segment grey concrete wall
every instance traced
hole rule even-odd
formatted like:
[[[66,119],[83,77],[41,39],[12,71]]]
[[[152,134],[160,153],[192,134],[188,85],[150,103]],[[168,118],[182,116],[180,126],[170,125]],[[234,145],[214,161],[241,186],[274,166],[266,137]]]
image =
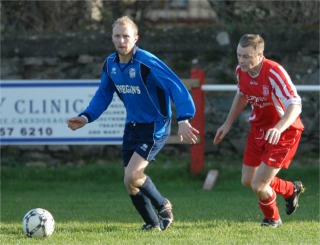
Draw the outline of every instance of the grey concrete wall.
[[[62,35],[31,35],[26,37],[8,36],[1,36],[1,79],[99,79],[102,63],[108,54],[114,51],[109,32],[87,32],[85,33],[66,33]],[[257,30],[239,30],[231,32],[215,27],[184,28],[169,28],[165,30],[157,30],[145,32],[140,38],[138,45],[154,53],[162,59],[182,78],[189,77],[191,68],[196,67],[205,70],[207,84],[230,84],[235,83],[234,71],[236,64],[236,48],[238,40],[244,33],[250,32],[257,33]],[[266,40],[265,55],[280,62],[287,70],[295,84],[299,85],[304,84],[319,85],[319,30],[315,28],[304,29],[286,28],[270,28],[259,32]],[[21,161],[43,164],[72,164],[76,161],[81,163],[82,159],[97,158],[106,159],[120,156],[120,146],[38,146],[1,146],[1,158],[3,164],[10,164]],[[233,154],[242,155],[244,144],[249,126],[247,118],[251,110],[246,110],[241,116],[224,142],[219,146],[213,146],[212,141],[216,130],[225,119],[231,105],[234,93],[230,92],[205,92],[205,150],[206,154]],[[301,116],[306,128],[303,135],[299,149],[298,154],[312,153],[319,154],[319,92],[300,92],[303,102],[303,111]],[[189,146],[166,146],[164,150],[165,154],[188,154]]]

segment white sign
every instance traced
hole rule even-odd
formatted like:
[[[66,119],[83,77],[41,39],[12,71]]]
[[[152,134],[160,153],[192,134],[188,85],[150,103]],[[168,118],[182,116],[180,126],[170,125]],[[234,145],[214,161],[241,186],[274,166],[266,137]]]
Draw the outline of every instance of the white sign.
[[[86,108],[98,87],[100,80],[20,80],[2,80],[0,84],[1,89],[0,100],[0,139],[1,145],[8,145],[39,144],[43,145],[62,144],[121,144],[123,133],[126,114],[125,109],[121,101],[115,93],[113,100],[106,111],[95,121],[86,125],[83,128],[73,131],[67,127],[67,120],[72,117],[76,116]]]

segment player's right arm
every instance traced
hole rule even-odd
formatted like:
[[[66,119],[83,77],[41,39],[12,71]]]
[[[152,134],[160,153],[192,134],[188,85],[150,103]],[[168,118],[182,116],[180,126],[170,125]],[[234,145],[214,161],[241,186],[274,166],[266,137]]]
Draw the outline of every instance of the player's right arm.
[[[86,109],[82,112],[76,117],[70,118],[67,122],[68,127],[73,130],[76,130],[83,127],[88,123],[90,123],[94,121],[107,109],[113,98],[113,95],[115,91],[115,86],[111,79],[107,73],[107,62],[106,60],[103,66],[103,70],[101,76],[101,81],[97,90]]]
[[[237,92],[235,96],[230,110],[226,120],[223,124],[217,131],[214,139],[213,142],[215,145],[219,144],[230,130],[234,121],[235,121],[247,105],[247,103],[248,103],[246,98],[242,93],[238,92]]]
[[[107,109],[113,98],[113,95],[115,91],[115,86],[113,82],[108,75],[106,71],[106,68],[104,68],[101,77],[101,81],[99,86],[95,94],[92,98],[89,104],[85,110],[78,115],[78,117],[84,116],[88,119],[88,123],[90,123],[94,121],[99,118],[102,113]]]

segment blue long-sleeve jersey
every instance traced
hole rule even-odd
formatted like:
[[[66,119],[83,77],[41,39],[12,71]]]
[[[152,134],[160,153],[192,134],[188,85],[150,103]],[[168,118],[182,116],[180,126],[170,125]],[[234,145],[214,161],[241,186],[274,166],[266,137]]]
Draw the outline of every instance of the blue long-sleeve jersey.
[[[108,107],[112,100],[114,92],[116,92],[124,104],[127,114],[126,123],[130,122],[145,123],[157,122],[172,116],[170,100],[172,100],[176,109],[178,121],[190,119],[195,115],[195,108],[193,100],[189,92],[182,82],[169,67],[154,55],[144,50],[140,49],[136,46],[131,61],[126,64],[120,64],[117,53],[112,54],[105,60],[101,77],[101,82],[97,91],[87,107],[79,116],[84,115],[87,117],[89,122],[96,120]]]

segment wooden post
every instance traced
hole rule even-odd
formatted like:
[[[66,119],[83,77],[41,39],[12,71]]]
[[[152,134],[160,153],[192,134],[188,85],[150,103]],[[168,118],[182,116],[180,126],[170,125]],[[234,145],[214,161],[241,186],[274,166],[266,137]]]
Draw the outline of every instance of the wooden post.
[[[191,78],[195,79],[199,79],[200,83],[198,87],[191,88],[191,94],[193,98],[196,108],[196,112],[195,116],[191,121],[192,126],[199,130],[199,135],[200,141],[196,144],[192,144],[190,149],[191,157],[191,161],[190,165],[192,174],[200,174],[204,169],[204,145],[205,141],[204,136],[204,125],[205,121],[204,112],[204,92],[201,87],[205,82],[205,74],[203,70],[199,69],[191,69]]]

